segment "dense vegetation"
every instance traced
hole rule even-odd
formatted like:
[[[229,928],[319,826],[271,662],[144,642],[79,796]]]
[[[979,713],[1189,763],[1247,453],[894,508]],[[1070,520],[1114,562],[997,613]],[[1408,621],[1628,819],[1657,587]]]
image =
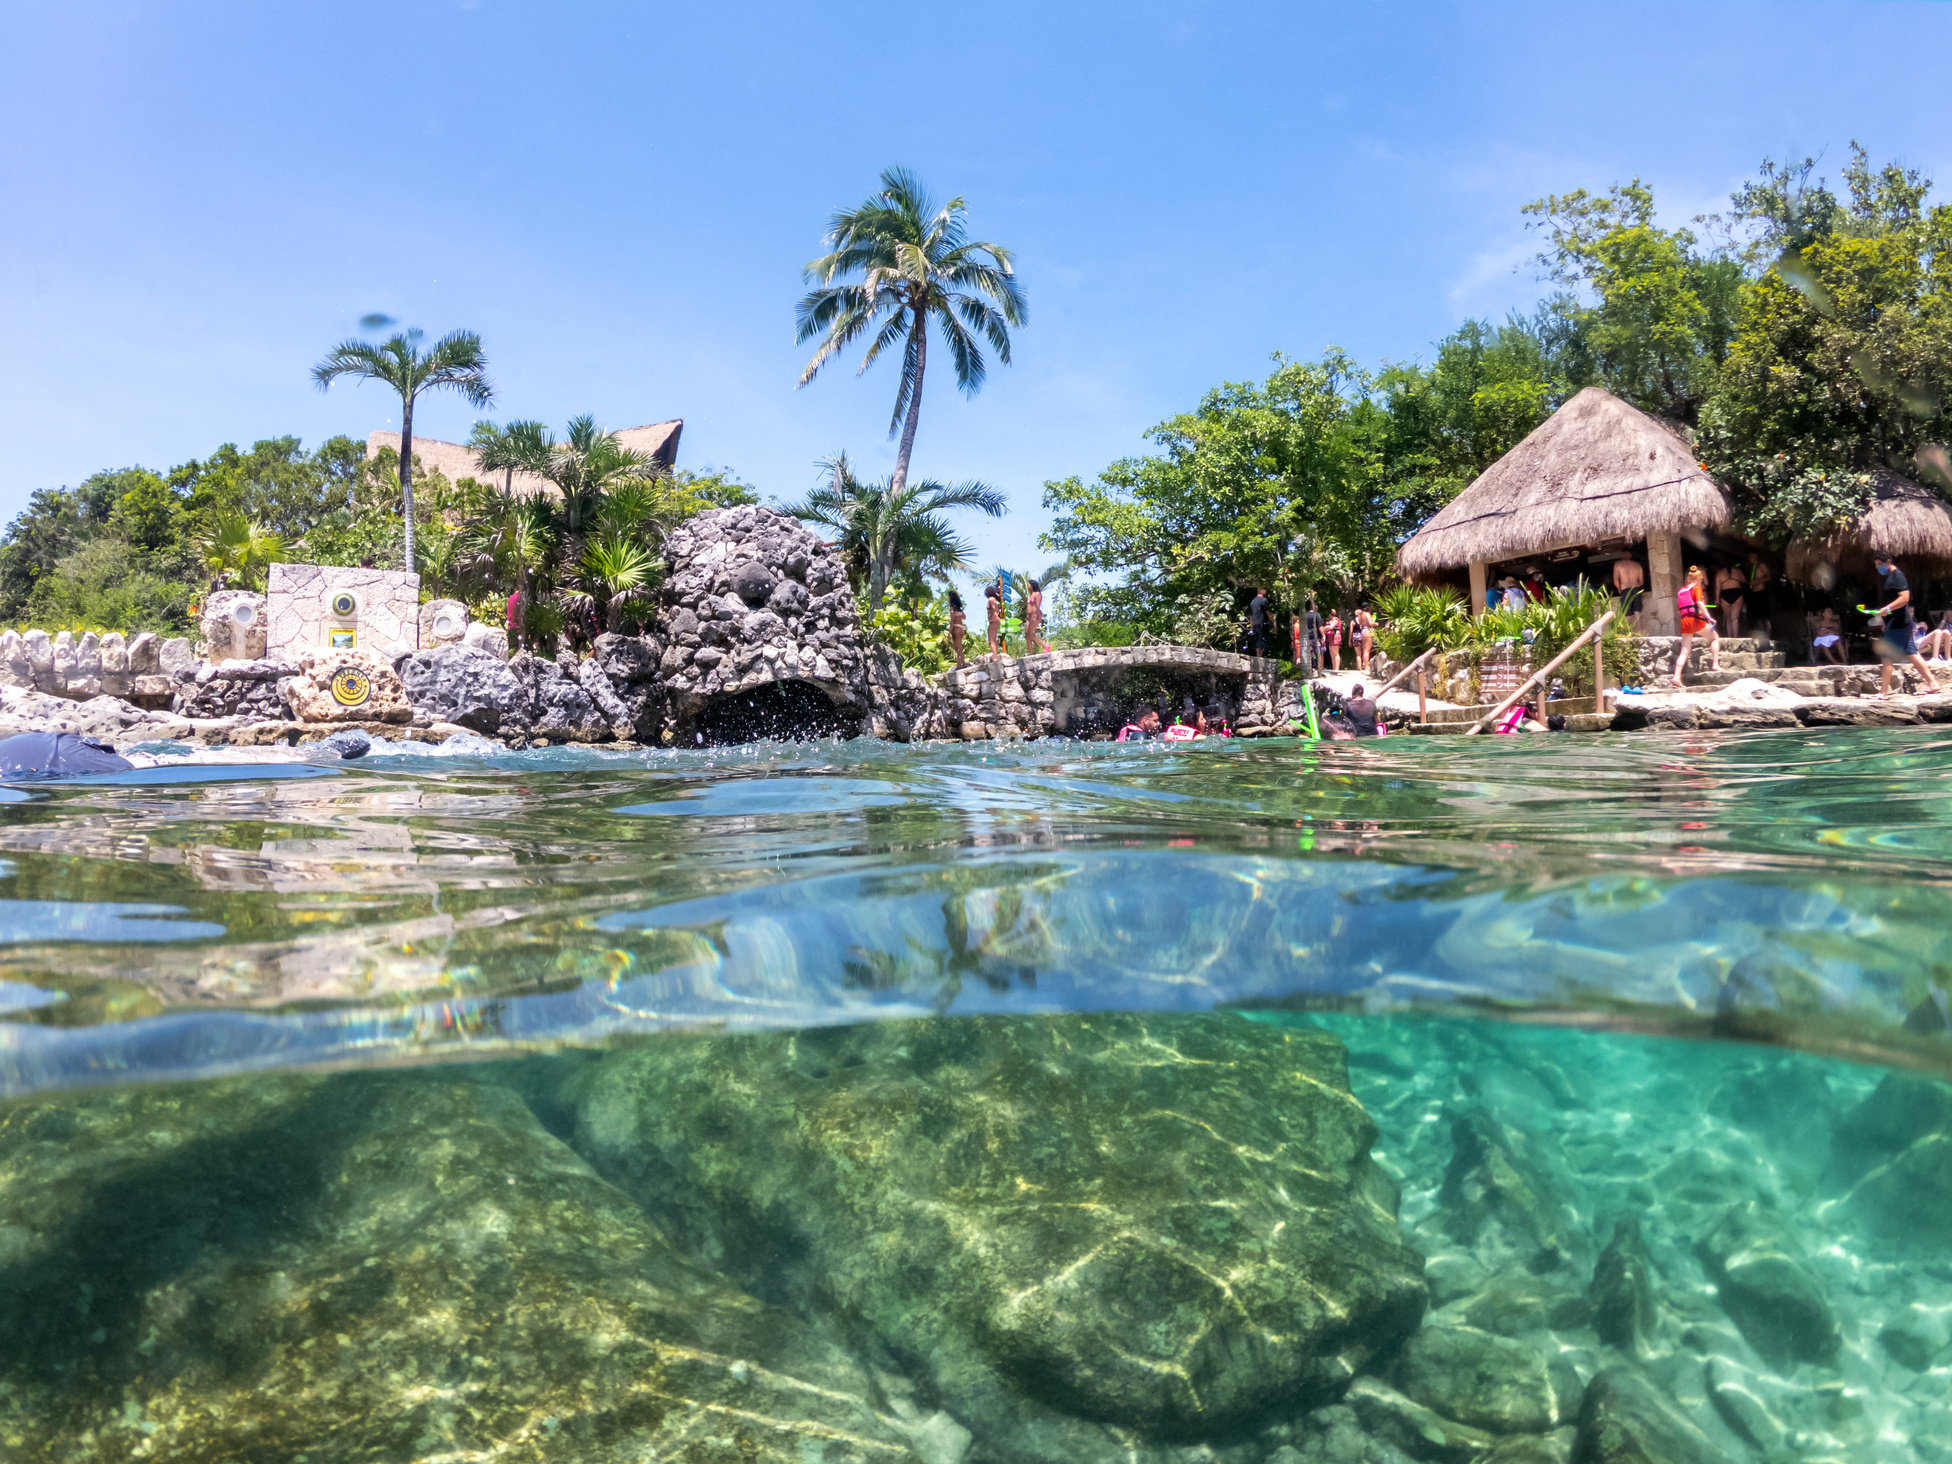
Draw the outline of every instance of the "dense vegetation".
[[[1541,235],[1540,274],[1557,289],[1529,315],[1465,323],[1436,346],[1432,360],[1367,370],[1334,349],[1313,363],[1280,358],[1264,382],[1226,383],[1147,433],[1158,452],[1115,462],[1095,477],[1047,482],[1043,501],[1057,516],[1043,542],[1089,575],[1074,593],[1079,614],[1163,634],[1210,619],[1236,628],[1255,585],[1292,607],[1308,595],[1346,603],[1387,585],[1395,545],[1578,390],[1594,383],[1694,434],[1698,453],[1735,496],[1745,530],[1779,544],[1796,534],[1827,534],[1862,510],[1874,468],[1884,465],[1942,489],[1952,488],[1944,407],[1952,391],[1952,206],[1927,206],[1930,181],[1897,166],[1876,167],[1855,147],[1839,194],[1814,176],[1814,164],[1765,165],[1722,215],[1696,220],[1702,231],[1658,225],[1652,192],[1637,180],[1596,195],[1580,190],[1525,206]]]

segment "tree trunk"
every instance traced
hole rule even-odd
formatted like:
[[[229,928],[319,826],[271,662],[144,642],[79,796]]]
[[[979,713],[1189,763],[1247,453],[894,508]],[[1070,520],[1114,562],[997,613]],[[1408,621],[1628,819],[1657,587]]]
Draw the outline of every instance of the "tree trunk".
[[[413,397],[403,394],[403,410],[400,467],[404,531],[404,569],[411,574],[415,569],[414,510],[412,480],[412,427]]]
[[[916,368],[916,372],[900,443],[889,496],[898,497],[905,489],[913,446],[918,426],[926,359],[926,342],[927,314],[919,307],[915,307]]]

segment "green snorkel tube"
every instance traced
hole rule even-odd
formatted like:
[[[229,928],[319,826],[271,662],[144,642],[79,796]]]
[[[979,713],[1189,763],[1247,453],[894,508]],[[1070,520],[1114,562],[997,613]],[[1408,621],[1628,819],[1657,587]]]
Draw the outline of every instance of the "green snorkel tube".
[[[1301,689],[1305,706],[1307,710],[1306,724],[1307,730],[1306,735],[1309,740],[1320,740],[1320,732],[1312,692],[1312,684],[1304,683]]]

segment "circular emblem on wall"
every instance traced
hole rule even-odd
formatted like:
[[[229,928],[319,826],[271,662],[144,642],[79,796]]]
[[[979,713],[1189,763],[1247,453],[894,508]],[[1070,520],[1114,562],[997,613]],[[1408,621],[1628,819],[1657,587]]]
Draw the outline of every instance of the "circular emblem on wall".
[[[349,591],[340,591],[333,596],[331,603],[331,611],[336,617],[352,617],[357,609],[357,598]]]
[[[370,680],[366,673],[354,667],[341,667],[334,673],[330,685],[333,696],[342,706],[355,707],[363,704],[368,700],[371,690]]]

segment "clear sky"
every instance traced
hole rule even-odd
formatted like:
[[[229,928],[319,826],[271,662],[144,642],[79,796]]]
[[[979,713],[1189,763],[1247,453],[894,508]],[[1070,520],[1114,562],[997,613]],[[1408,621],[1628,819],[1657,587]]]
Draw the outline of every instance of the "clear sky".
[[[612,428],[682,416],[681,464],[729,466],[769,496],[796,497],[812,484],[815,460],[843,447],[873,474],[889,470],[894,361],[855,378],[851,359],[799,391],[793,306],[831,210],[860,200],[890,162],[967,199],[974,233],[1014,248],[1031,309],[1015,358],[971,401],[938,374],[927,388],[915,472],[996,483],[1015,505],[1006,521],[968,523],[985,563],[1040,564],[1041,484],[1144,449],[1143,431],[1220,381],[1264,375],[1270,351],[1308,357],[1335,343],[1367,363],[1422,356],[1466,314],[1499,316],[1539,295],[1519,206],[1542,193],[1644,177],[1671,223],[1717,207],[1763,156],[1824,152],[1833,176],[1851,139],[1952,182],[1952,117],[1942,79],[1952,23],[1947,5],[1609,5],[1197,4],[769,5],[406,0],[247,4],[0,0],[0,516],[11,517],[31,491],[134,462],[161,469],[222,443],[397,427],[397,406],[377,386],[313,388],[308,367],[373,311],[440,333],[463,325],[482,334],[500,399],[490,415],[562,421],[585,410]],[[419,432],[458,439],[477,414],[438,398],[416,413]]]

